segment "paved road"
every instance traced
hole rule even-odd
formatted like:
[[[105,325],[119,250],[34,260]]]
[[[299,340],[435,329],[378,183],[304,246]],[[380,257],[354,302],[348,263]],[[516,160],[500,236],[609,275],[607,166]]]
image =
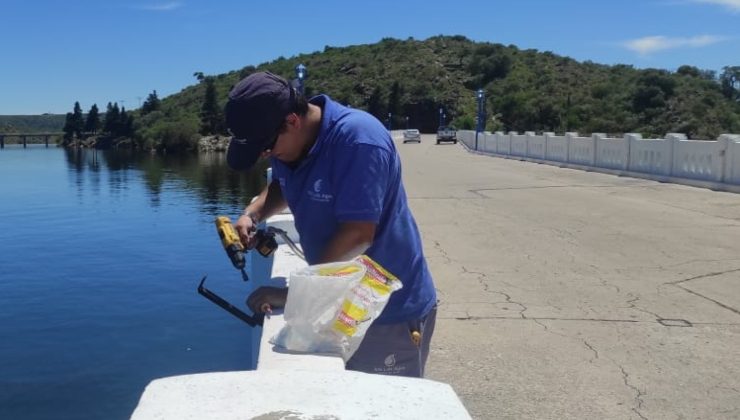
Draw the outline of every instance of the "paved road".
[[[475,419],[740,419],[740,194],[592,173],[469,153],[459,144],[434,145],[434,136],[424,135],[421,144],[397,144],[403,161],[407,194],[424,239],[425,251],[437,284],[441,303],[427,377],[451,384]]]

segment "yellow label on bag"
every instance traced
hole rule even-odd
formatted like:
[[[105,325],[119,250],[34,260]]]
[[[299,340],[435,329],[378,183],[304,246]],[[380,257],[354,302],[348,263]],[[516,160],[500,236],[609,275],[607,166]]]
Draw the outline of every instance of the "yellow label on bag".
[[[369,321],[377,316],[374,311],[372,316],[368,316],[369,309],[387,301],[389,294],[401,287],[400,281],[381,266],[365,255],[356,258],[366,269],[365,274],[359,283],[351,288],[338,311],[332,327],[340,333],[350,337],[356,335],[358,325],[363,322]]]
[[[329,267],[319,268],[317,271],[319,276],[343,276],[355,273],[361,270],[355,265],[345,265],[347,266],[333,267]]]
[[[350,300],[345,299],[334,323],[334,328],[347,336],[352,336],[356,333],[357,325],[365,319],[368,312],[366,308],[363,308],[354,304]]]

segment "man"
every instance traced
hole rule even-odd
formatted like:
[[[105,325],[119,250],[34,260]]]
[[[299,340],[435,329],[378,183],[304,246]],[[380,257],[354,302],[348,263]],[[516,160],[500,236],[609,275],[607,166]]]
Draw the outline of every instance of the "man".
[[[228,165],[237,170],[248,170],[261,157],[271,159],[273,182],[244,210],[235,227],[247,247],[254,247],[253,233],[255,225],[288,206],[292,212],[305,256],[309,265],[348,260],[365,253],[402,281],[403,287],[392,294],[385,309],[368,330],[359,349],[346,364],[347,369],[375,373],[422,377],[436,318],[436,293],[423,253],[419,232],[409,209],[402,181],[400,159],[388,131],[370,114],[343,106],[323,94],[307,100],[284,79],[268,72],[259,72],[246,77],[231,90],[225,110],[226,123],[233,135],[227,154]],[[287,288],[262,287],[249,296],[248,304],[254,312],[263,312],[285,306]]]

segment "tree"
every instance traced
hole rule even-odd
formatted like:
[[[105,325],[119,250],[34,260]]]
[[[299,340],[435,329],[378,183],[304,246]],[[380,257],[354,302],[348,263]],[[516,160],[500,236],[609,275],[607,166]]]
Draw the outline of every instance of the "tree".
[[[205,86],[205,94],[201,109],[200,116],[201,121],[200,128],[200,133],[203,135],[223,133],[224,121],[220,107],[218,106],[215,82],[213,77],[206,77],[201,79]]]
[[[723,95],[729,99],[737,101],[740,100],[740,66],[725,66],[720,77],[720,82]]]
[[[677,73],[682,75],[694,77],[700,77],[701,75],[701,70],[694,66],[686,65],[682,65],[677,69]]]
[[[368,99],[367,106],[367,112],[373,115],[377,118],[382,121],[386,118],[383,114],[386,114],[385,109],[381,101],[382,99],[382,93],[379,87],[376,87],[372,92]]]
[[[107,110],[105,115],[104,126],[104,131],[114,136],[118,134],[119,129],[120,115],[120,111],[118,107],[117,103],[112,104],[109,102],[107,106]]]
[[[64,134],[63,138],[65,143],[68,143],[72,141],[74,137],[74,129],[72,121],[73,113],[69,112],[66,114],[65,123],[63,129]]]
[[[85,132],[96,134],[99,129],[101,125],[99,111],[97,105],[93,104],[87,115],[87,118],[84,127]]]
[[[75,102],[74,109],[70,121],[71,128],[74,134],[77,138],[81,138],[85,127],[85,123],[82,111],[79,102]]]
[[[128,129],[129,121],[130,117],[125,108],[122,105],[121,109],[116,126],[116,135],[121,136],[129,137],[131,134]]]
[[[402,89],[398,81],[394,81],[391,88],[388,101],[388,112],[394,116],[398,115],[400,108],[400,104],[402,93]]]
[[[143,104],[141,108],[141,114],[144,115],[157,110],[160,109],[161,104],[157,94],[156,90],[153,90],[153,92],[149,94],[147,98]]]

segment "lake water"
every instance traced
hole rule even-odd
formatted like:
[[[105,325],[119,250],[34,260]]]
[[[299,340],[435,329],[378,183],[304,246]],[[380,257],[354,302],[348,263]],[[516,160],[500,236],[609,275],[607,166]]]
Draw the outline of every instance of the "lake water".
[[[0,419],[121,419],[130,417],[146,384],[154,378],[190,373],[249,369],[251,357],[248,327],[195,292],[201,277],[208,273],[207,287],[243,308],[250,284],[243,282],[222,248],[212,221],[216,215],[239,215],[246,201],[265,184],[261,171],[249,176],[228,171],[223,153],[176,158],[126,152],[108,152],[11,145],[0,151],[0,360]]]

